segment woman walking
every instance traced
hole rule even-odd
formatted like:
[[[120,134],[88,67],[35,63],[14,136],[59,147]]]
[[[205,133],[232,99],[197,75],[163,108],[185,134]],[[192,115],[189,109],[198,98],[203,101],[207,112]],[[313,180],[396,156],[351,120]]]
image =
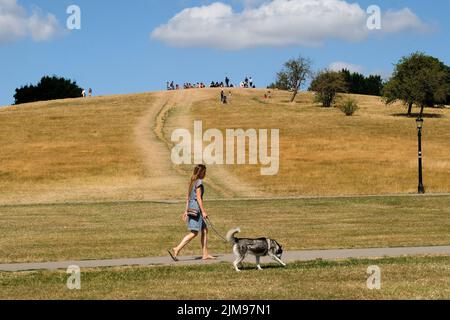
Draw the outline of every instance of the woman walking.
[[[216,259],[208,254],[208,227],[206,223],[208,216],[204,207],[203,199],[205,188],[203,182],[206,176],[206,166],[202,165],[198,165],[195,169],[188,188],[188,194],[185,213],[183,215],[183,219],[187,224],[190,232],[174,250],[168,252],[174,261],[179,261],[178,258],[179,253],[194,239],[201,233],[201,242],[203,255],[202,260],[209,260]]]

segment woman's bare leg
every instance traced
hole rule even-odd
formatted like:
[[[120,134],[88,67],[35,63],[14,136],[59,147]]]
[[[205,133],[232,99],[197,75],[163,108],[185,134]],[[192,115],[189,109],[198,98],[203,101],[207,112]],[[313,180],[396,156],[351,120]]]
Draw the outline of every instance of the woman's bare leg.
[[[203,255],[203,260],[205,260],[214,259],[214,257],[210,256],[208,252],[208,229],[203,229],[202,232],[201,236],[201,240]]]
[[[173,248],[174,254],[175,258],[176,257],[179,255],[180,251],[184,249],[194,238],[198,236],[198,232],[195,232],[193,231],[183,239],[181,243],[175,248]]]

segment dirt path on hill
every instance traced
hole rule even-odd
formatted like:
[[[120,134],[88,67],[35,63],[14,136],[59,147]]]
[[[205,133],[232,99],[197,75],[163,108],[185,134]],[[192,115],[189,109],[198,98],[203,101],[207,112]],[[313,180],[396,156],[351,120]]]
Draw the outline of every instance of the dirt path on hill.
[[[170,152],[165,142],[158,133],[160,126],[159,119],[161,111],[167,107],[176,104],[180,99],[178,92],[172,92],[168,93],[162,92],[155,93],[156,100],[140,120],[135,128],[135,143],[141,151],[146,169],[146,178],[144,182],[150,191],[149,191],[145,198],[156,198],[164,194],[169,197],[179,195],[186,179],[174,168],[170,160]]]
[[[171,167],[172,173],[177,172],[178,176],[183,178],[182,185],[184,186],[186,178],[190,173],[177,166],[170,164],[170,151],[173,145],[169,137],[165,131],[165,127],[172,110],[178,108],[191,109],[194,103],[211,98],[214,92],[207,90],[186,90],[174,92],[160,93],[159,98],[155,105],[141,121],[136,132],[145,132],[145,125],[148,124],[150,118],[154,118],[153,132],[155,136],[160,142],[157,142],[158,148],[164,143],[166,150],[158,152],[158,162],[156,162],[156,167]],[[243,181],[229,172],[224,166],[209,166],[207,183],[215,191],[217,195],[228,198],[233,197],[253,197],[264,196],[255,187]],[[183,118],[183,120],[174,119],[181,128],[191,128],[193,124]],[[149,169],[155,168],[155,163],[153,159],[155,155],[151,151],[151,155],[146,155],[146,160]],[[145,142],[140,141],[141,145],[147,150],[151,150],[151,145],[155,144],[154,138]],[[159,110],[156,116],[154,113],[158,108]],[[166,161],[165,165],[161,164],[161,161]],[[138,136],[142,137],[142,133]]]

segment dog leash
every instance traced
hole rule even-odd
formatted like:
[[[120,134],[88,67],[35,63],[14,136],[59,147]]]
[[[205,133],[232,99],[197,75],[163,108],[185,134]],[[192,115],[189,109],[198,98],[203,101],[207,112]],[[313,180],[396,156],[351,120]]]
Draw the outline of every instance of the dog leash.
[[[227,243],[228,243],[228,240],[219,233],[212,222],[211,221],[209,217],[206,220],[206,222],[208,226],[209,227],[224,241]]]

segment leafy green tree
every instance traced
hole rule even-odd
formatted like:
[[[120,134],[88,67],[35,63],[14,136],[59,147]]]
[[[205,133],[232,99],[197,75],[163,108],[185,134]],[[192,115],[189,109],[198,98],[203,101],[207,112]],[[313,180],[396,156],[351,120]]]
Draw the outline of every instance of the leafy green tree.
[[[276,82],[268,86],[268,89],[274,89],[285,90],[287,91],[291,89],[289,85],[287,75],[283,73],[278,73]]]
[[[59,99],[82,97],[82,89],[74,82],[70,80],[54,76],[50,77],[48,76],[44,76],[37,85],[27,85],[16,89],[14,97],[16,105],[26,103],[40,101],[45,101]]]
[[[444,104],[450,95],[450,87],[448,67],[442,62],[436,58],[423,54],[425,53],[416,52],[407,57],[404,57],[397,63],[392,77],[383,89],[383,96],[386,104],[391,104],[397,101],[401,101],[408,106],[408,115],[411,117],[413,105],[420,107],[420,116],[422,116],[425,107],[432,107]]]
[[[376,96],[381,96],[382,92],[384,86],[383,81],[380,75],[371,75],[365,79],[365,92],[364,94]]]
[[[347,84],[343,73],[327,70],[325,70],[318,73],[314,78],[309,89],[311,91],[316,91],[316,101],[322,103],[323,107],[331,107],[335,100],[338,93],[341,92],[346,92],[347,88]]]
[[[294,101],[300,89],[305,83],[308,78],[312,76],[312,69],[311,71],[312,62],[310,59],[300,56],[296,59],[292,59],[286,62],[282,70],[277,73],[277,79],[274,85],[277,89],[289,90],[294,91],[290,102]]]
[[[359,73],[353,72],[352,74],[348,69],[344,69],[340,72],[343,74],[346,84],[347,82],[348,93],[368,95],[381,96],[382,91],[383,87],[383,81],[380,75],[371,75],[367,77]]]
[[[447,82],[450,86],[450,68],[448,65],[447,68]],[[450,105],[450,93],[448,93],[446,101],[446,105]]]

